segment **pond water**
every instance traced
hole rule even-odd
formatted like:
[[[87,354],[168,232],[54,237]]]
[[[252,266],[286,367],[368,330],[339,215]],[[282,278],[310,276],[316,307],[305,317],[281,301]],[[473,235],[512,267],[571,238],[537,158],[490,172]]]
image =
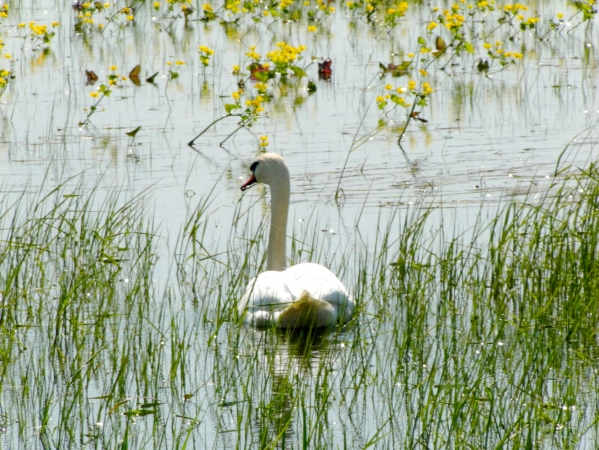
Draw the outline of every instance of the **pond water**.
[[[109,333],[117,344],[139,337],[134,353],[164,345],[173,353],[179,348],[191,349],[177,370],[169,354],[153,368],[118,366],[115,347],[96,348],[86,340],[87,361],[95,352],[111,351],[111,366],[82,389],[85,406],[75,408],[89,430],[64,410],[72,379],[64,373],[47,374],[59,367],[45,356],[46,368],[36,367],[37,357],[55,344],[42,331],[54,325],[42,321],[21,336],[37,356],[20,360],[5,371],[22,379],[1,391],[5,448],[89,447],[128,444],[130,448],[213,447],[300,446],[308,442],[321,448],[364,447],[381,439],[382,448],[401,448],[414,430],[410,411],[419,399],[407,396],[397,408],[383,399],[415,375],[378,385],[373,379],[393,371],[383,355],[396,336],[393,328],[356,329],[308,341],[247,329],[238,338],[238,327],[201,302],[217,298],[207,283],[235,281],[202,262],[204,278],[181,285],[180,232],[201,202],[208,198],[202,255],[216,255],[242,246],[269,214],[263,189],[242,193],[239,188],[259,150],[283,154],[292,174],[292,231],[299,242],[316,231],[321,261],[341,266],[350,279],[359,279],[360,250],[374,259],[382,223],[433,207],[434,224],[449,220],[448,234],[475,226],[482,210],[491,215],[512,199],[540,200],[561,179],[579,173],[597,158],[597,123],[599,116],[595,16],[583,22],[583,7],[569,2],[531,1],[512,15],[513,24],[498,22],[504,10],[468,2],[412,2],[392,26],[385,22],[391,7],[401,11],[402,2],[289,2],[288,6],[261,1],[241,3],[114,1],[105,3],[29,0],[4,2],[7,14],[0,26],[3,43],[1,69],[12,71],[0,100],[1,149],[0,162],[4,210],[18,200],[28,203],[62,185],[60,195],[96,193],[90,209],[102,209],[107,195],[123,202],[147,191],[146,219],[155,227],[154,296],[134,320],[120,309]],[[222,118],[244,80],[239,113],[259,94],[259,81],[250,77],[251,50],[262,55],[261,64],[281,41],[299,49],[293,64],[306,72],[304,77],[276,75],[266,82],[263,109],[249,126],[239,129],[239,117]],[[109,426],[100,417],[120,410],[118,394],[104,405],[112,371],[124,370],[126,396],[151,397],[140,385],[171,390],[179,405],[162,397],[157,400],[169,410],[142,430],[129,428],[131,414]],[[429,28],[446,11],[465,14],[468,45],[458,54],[449,28],[442,24]],[[426,82],[432,87],[424,106],[392,109],[391,94],[400,93],[411,104]],[[346,364],[357,364],[362,383],[378,386],[372,391],[351,390]],[[34,395],[20,393],[32,381],[60,386],[56,394],[47,386]],[[365,355],[362,366],[343,353],[357,341]],[[331,77],[318,77],[318,61],[332,59]],[[211,49],[206,67],[201,62],[199,45]],[[412,61],[409,70],[380,68]],[[364,324],[381,311],[365,308]],[[402,227],[390,227],[390,242],[398,238]],[[531,17],[541,19],[522,31],[520,24]],[[248,209],[246,229],[237,218]],[[36,420],[14,417],[28,410]],[[293,383],[299,377],[310,379],[300,388]],[[60,407],[39,410],[46,400]],[[396,425],[405,442],[387,429]],[[192,148],[186,144],[206,129]],[[306,422],[321,426],[306,433]],[[143,356],[130,356],[130,360],[145,364]],[[283,440],[273,438],[283,429],[287,435]],[[193,392],[193,409],[184,403]],[[131,73],[139,63],[139,82]],[[409,117],[400,147],[397,141]],[[233,353],[237,362],[222,362]],[[377,338],[374,329],[388,333]]]

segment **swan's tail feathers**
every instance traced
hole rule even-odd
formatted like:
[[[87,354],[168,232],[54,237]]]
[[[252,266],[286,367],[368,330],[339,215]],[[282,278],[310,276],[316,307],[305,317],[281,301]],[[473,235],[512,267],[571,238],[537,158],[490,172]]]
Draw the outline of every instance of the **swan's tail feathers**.
[[[278,327],[283,328],[314,328],[335,325],[337,321],[337,313],[335,309],[332,305],[325,301],[313,298],[308,292],[304,290],[298,299],[285,308],[280,314],[278,320]]]

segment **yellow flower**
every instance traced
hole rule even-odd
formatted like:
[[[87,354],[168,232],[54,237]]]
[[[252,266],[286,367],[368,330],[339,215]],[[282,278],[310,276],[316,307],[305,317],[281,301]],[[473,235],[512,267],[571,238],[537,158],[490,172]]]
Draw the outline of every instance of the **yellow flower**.
[[[398,87],[396,90],[397,93],[401,94],[407,91],[407,89],[403,87]]]
[[[264,10],[262,14],[265,16],[268,16],[269,14],[269,12],[265,10],[265,12]]]
[[[231,94],[231,96],[237,101],[238,101],[240,97],[240,91],[236,91]]]
[[[132,15],[127,15],[126,18],[128,21],[132,21],[134,20],[134,16]]]
[[[423,82],[422,85],[422,93],[425,95],[427,95],[433,92],[434,92],[429,83],[425,82]]]
[[[406,55],[410,58],[413,58],[414,57],[414,53],[409,53]]]
[[[206,55],[210,55],[214,54],[214,50],[213,50],[206,46],[202,45],[198,46],[198,48],[199,51],[206,54]]]
[[[114,65],[110,66],[110,71],[116,71],[118,68],[118,66]]]
[[[25,24],[24,23],[20,23],[16,26],[19,28],[24,28],[25,26]]]
[[[420,74],[423,76],[427,76],[428,74],[428,72],[424,69],[419,69]]]
[[[12,57],[12,55],[8,53],[7,52],[4,56],[6,57],[4,58],[11,59]]]
[[[178,60],[174,63],[177,65],[182,66],[180,65],[185,65],[185,62],[181,60]]]
[[[394,87],[390,84],[386,84],[384,88],[386,90],[392,90],[393,88]]]
[[[157,1],[153,3],[153,8],[155,9],[159,9],[160,7],[160,2]]]
[[[240,69],[240,66],[236,65],[234,65],[232,69],[232,73],[235,74],[239,73]]]
[[[384,102],[384,98],[383,96],[379,96],[376,98],[376,102],[379,103],[380,103]]]
[[[166,62],[167,67],[168,66],[171,66],[173,64],[171,63],[173,62],[170,61]]]
[[[51,25],[52,27],[56,27],[60,26],[60,23],[56,21],[52,22]]]
[[[95,92],[90,92],[90,96],[93,98],[97,98],[99,96],[98,92],[97,92],[93,91]]]
[[[416,82],[414,80],[410,80],[408,83],[408,89],[410,90],[414,90],[416,86]]]
[[[264,147],[268,146],[268,136],[259,136],[260,141],[261,141],[259,145],[260,147]]]
[[[486,43],[483,43],[484,48],[488,50],[489,49],[493,46],[489,43],[485,42]]]
[[[317,26],[313,25],[309,25],[311,26],[308,26],[307,30],[309,31],[307,32],[316,32],[317,30]]]
[[[431,31],[435,29],[438,25],[437,23],[433,21],[434,22],[430,22],[427,28],[429,30],[427,31]]]
[[[558,19],[562,19],[563,17],[563,13],[557,13],[557,17]]]

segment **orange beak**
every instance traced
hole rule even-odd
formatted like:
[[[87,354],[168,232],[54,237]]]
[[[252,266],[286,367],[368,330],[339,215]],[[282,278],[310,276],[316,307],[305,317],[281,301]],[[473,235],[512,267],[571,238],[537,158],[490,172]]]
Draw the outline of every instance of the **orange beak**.
[[[257,181],[253,173],[248,180],[239,188],[243,191],[244,191],[248,189],[252,186],[257,183]]]

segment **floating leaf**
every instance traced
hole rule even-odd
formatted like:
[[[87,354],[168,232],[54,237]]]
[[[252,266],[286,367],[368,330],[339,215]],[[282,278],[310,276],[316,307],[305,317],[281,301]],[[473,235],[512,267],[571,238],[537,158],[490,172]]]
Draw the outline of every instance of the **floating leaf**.
[[[129,74],[130,79],[135,85],[140,86],[140,82],[139,75],[141,67],[139,63],[138,65],[137,65],[133,68]]]
[[[257,71],[252,74],[252,77],[259,81],[264,83],[268,81],[271,76],[272,75],[268,72],[261,71]]]
[[[155,78],[158,74],[158,72],[155,73],[148,78],[147,77],[146,82],[153,84],[154,84],[155,80]]]
[[[304,70],[297,66],[291,65],[290,68],[298,78],[300,78],[304,76],[306,76],[306,72]]]
[[[439,36],[437,36],[435,44],[438,52],[442,52],[446,50],[447,49],[447,45],[443,39]]]
[[[95,83],[98,79],[98,77],[95,73],[94,71],[89,70],[85,70],[86,76],[86,85],[90,85]]]
[[[479,60],[478,61],[476,67],[479,72],[486,72],[489,70],[490,66],[489,62],[490,61],[481,59]]]
[[[131,137],[135,137],[138,132],[138,131],[143,127],[139,126],[137,128],[133,130],[126,133],[126,135],[130,136]]]

